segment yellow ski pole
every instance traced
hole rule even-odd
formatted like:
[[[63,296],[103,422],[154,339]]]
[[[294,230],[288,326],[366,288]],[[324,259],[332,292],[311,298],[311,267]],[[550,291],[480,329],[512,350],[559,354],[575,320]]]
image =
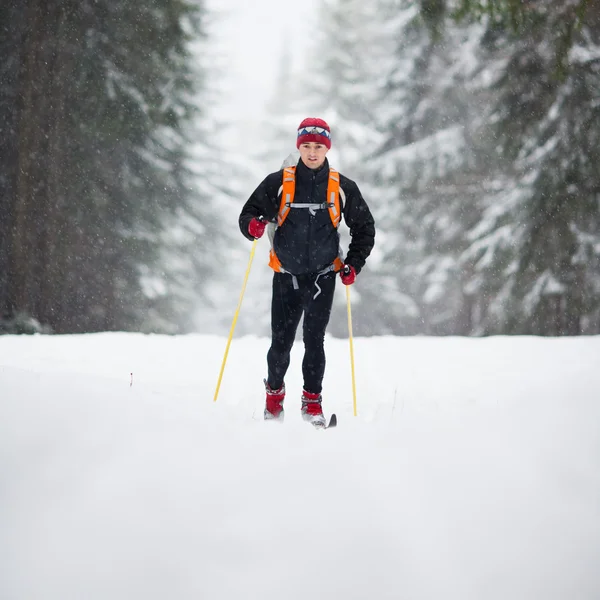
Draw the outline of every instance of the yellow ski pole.
[[[254,239],[251,250],[248,264],[241,292],[230,331],[217,384],[213,401],[216,402],[218,395],[227,358],[234,331],[241,307],[244,294],[256,248],[258,239]]]
[[[354,416],[357,416],[356,385],[355,380],[354,355],[353,346],[352,321],[351,313],[350,290],[349,284],[346,288],[347,306],[348,322],[349,338],[350,350],[351,372],[352,379],[353,401],[353,412]]]

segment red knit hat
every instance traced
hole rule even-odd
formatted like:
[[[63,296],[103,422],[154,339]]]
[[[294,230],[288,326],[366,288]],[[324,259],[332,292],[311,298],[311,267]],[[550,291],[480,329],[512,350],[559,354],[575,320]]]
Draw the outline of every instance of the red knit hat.
[[[331,138],[329,125],[324,120],[317,118],[306,118],[299,124],[297,135],[297,148],[299,148],[302,143],[313,142],[319,143],[325,145],[329,150],[331,147]]]

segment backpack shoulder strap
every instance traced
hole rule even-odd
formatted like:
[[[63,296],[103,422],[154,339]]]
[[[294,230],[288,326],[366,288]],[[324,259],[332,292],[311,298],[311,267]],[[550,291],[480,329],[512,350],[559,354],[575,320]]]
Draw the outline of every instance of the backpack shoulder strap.
[[[341,217],[340,204],[340,180],[339,173],[330,168],[327,192],[327,205],[332,223],[335,228],[339,226]]]
[[[278,226],[281,226],[289,213],[290,207],[294,199],[295,187],[295,174],[296,166],[291,167],[287,167],[283,169],[281,199],[277,222]]]

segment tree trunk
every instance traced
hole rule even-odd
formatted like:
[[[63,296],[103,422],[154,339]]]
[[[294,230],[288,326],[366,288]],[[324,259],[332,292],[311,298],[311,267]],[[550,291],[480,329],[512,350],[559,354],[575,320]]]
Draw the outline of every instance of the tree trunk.
[[[38,235],[47,211],[47,191],[43,172],[47,148],[49,89],[48,91],[48,69],[44,55],[47,42],[47,25],[43,8],[46,0],[30,0],[26,12],[29,29],[24,38],[23,62],[20,76],[19,117],[17,126],[18,144],[18,164],[14,210],[14,225],[12,233],[12,251],[9,269],[9,279],[14,310],[37,316],[40,303],[39,284],[42,275]]]
[[[4,59],[0,67],[0,79],[2,83],[0,94],[0,128],[2,132],[0,139],[0,156],[2,156],[2,171],[0,175],[0,319],[13,317],[14,313],[14,303],[11,296],[9,275],[12,250],[12,233],[14,226],[14,217],[16,190],[16,176],[18,169],[17,130],[17,99],[22,51],[21,41],[24,34],[24,18],[20,13],[20,7],[13,4],[2,9],[1,17],[11,24],[10,32],[7,27],[4,32],[0,52]]]

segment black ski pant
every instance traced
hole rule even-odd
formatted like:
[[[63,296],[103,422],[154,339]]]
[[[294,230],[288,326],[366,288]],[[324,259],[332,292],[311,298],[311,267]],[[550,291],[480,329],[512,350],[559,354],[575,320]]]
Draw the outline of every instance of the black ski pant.
[[[268,384],[274,391],[282,387],[290,361],[290,354],[301,317],[304,313],[303,328],[304,356],[302,366],[305,390],[312,393],[321,393],[325,368],[324,336],[330,317],[334,294],[336,278],[336,273],[332,271],[322,275],[312,274],[296,276],[298,289],[294,289],[294,279],[292,275],[284,273],[274,273],[271,316],[272,342],[267,355],[268,373]]]

